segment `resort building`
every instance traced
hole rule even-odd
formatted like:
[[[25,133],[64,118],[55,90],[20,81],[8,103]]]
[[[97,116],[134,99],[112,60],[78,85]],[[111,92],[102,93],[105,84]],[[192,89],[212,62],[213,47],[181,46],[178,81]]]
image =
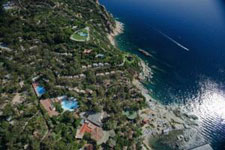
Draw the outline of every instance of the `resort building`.
[[[76,138],[81,139],[82,139],[85,133],[89,133],[91,134],[91,138],[96,141],[98,141],[104,136],[103,129],[97,126],[90,122],[86,121],[82,124],[82,126],[77,130],[76,137]]]
[[[112,137],[115,136],[115,132],[113,131],[103,131],[102,126],[101,128],[102,124],[101,120],[106,117],[107,114],[104,112],[101,113],[89,114],[88,115],[88,117],[84,117],[87,115],[87,113],[80,113],[80,117],[84,119],[83,120],[80,127],[77,131],[76,136],[77,139],[82,139],[86,132],[91,134],[91,138],[96,141],[98,145],[102,144],[107,142],[110,136]]]
[[[110,66],[110,64],[108,63],[104,63],[105,66]]]
[[[100,127],[102,126],[102,119],[106,117],[107,114],[105,112],[101,112],[101,113],[90,114],[87,118],[87,120]]]
[[[90,49],[85,49],[83,52],[83,54],[89,54],[93,51]]]
[[[87,66],[84,65],[83,64],[82,69],[87,69]]]
[[[100,66],[98,67],[103,67],[105,65],[102,63],[97,64]]]
[[[98,54],[94,57],[99,58],[104,58],[104,54]]]
[[[93,63],[93,67],[98,67],[99,65],[97,63]]]

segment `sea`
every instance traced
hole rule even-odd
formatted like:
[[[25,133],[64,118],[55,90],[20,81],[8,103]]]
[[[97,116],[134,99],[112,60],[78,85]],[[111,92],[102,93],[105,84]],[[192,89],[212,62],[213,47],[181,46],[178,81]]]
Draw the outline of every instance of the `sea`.
[[[117,44],[120,49],[137,55],[147,62],[153,72],[153,78],[145,84],[152,96],[164,105],[178,105],[185,108],[191,113],[196,114],[199,118],[199,129],[201,133],[214,150],[225,150],[225,0],[99,0],[114,17],[124,24],[125,32],[116,38]],[[151,54],[151,56],[146,56],[139,51],[140,48]]]

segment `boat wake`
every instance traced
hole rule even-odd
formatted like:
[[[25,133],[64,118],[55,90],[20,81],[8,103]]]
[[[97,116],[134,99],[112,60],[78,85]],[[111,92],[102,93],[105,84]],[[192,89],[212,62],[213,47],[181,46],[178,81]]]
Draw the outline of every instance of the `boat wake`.
[[[155,29],[155,30],[161,34],[163,36],[178,46],[187,51],[189,51],[189,49],[178,42],[166,34],[160,31]]]

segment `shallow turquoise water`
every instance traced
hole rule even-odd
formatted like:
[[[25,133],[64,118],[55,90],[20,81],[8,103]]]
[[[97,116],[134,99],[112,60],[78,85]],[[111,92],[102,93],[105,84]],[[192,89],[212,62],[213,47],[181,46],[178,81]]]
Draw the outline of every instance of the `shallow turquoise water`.
[[[104,0],[100,0],[112,14],[125,24],[125,32],[117,38],[118,46],[122,49],[136,54],[148,62],[154,73],[153,78],[147,85],[154,98],[165,104],[179,104],[188,108],[192,112],[198,115],[200,119],[200,128],[201,132],[212,145],[214,149],[221,150],[225,149],[225,58],[225,4],[223,0],[169,0]],[[147,51],[154,57],[147,57],[136,50],[140,48]]]

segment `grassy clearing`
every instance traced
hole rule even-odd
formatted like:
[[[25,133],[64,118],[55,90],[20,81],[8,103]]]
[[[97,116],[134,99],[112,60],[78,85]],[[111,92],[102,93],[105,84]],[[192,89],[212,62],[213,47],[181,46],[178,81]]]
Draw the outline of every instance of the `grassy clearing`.
[[[71,40],[84,42],[89,40],[89,29],[87,26],[86,28],[79,30],[75,32],[71,35]]]

